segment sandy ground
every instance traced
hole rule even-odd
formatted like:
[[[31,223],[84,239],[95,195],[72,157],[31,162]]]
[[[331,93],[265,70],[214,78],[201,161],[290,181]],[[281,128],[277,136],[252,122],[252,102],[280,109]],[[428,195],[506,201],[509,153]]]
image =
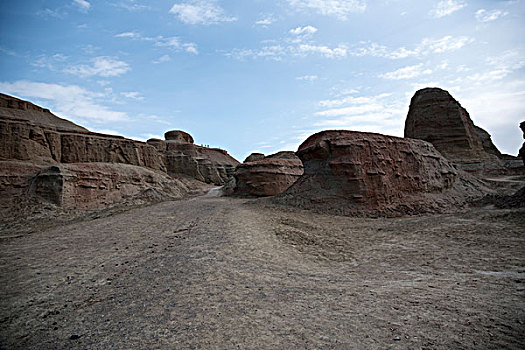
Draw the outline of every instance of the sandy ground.
[[[92,219],[51,226],[47,224],[31,233],[4,232],[0,238],[0,349],[525,349],[525,211],[476,208],[458,213],[388,219],[373,219],[340,217],[268,206],[259,201],[206,196],[183,201],[167,202]]]

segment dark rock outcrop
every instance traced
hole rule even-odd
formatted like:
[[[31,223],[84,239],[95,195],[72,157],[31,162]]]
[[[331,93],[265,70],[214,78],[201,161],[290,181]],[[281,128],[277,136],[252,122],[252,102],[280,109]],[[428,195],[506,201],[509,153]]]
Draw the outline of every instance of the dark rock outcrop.
[[[304,165],[304,174],[287,191],[276,197],[275,202],[323,211],[349,215],[373,214],[388,215],[411,214],[436,210],[465,202],[468,196],[482,196],[482,191],[472,184],[475,180],[464,181],[456,169],[429,143],[421,140],[397,138],[378,134],[347,131],[324,131],[311,136],[301,145],[296,153]]]
[[[523,161],[523,165],[525,165],[525,142],[523,142],[523,144],[520,149],[519,154],[520,157]],[[520,125],[521,130],[523,133],[523,139],[525,139],[525,121],[523,122],[521,122]]]
[[[490,135],[480,128],[476,128],[467,112],[447,91],[437,88],[426,88],[416,92],[411,101],[404,132],[405,137],[419,139],[431,142],[441,154],[461,168],[472,170],[499,167],[503,164],[497,156],[501,154],[491,142]]]
[[[252,153],[242,162],[245,163],[250,162],[258,160],[264,159],[265,155],[261,153]]]
[[[235,178],[235,188],[232,194],[243,196],[273,196],[283,192],[291,186],[303,173],[303,166],[301,160],[292,152],[280,152],[273,155],[261,158],[259,156],[253,157],[248,157],[244,163],[237,166],[234,176]]]

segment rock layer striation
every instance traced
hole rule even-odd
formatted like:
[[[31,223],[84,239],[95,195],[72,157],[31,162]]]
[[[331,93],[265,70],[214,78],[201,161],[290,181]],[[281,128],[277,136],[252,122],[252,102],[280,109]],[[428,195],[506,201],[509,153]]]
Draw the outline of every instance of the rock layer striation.
[[[437,151],[432,144],[419,140],[394,137],[377,134],[348,131],[324,131],[311,136],[301,145],[296,153],[304,165],[304,174],[286,191],[276,198],[276,202],[347,215],[371,213],[385,215],[411,214],[426,211],[432,211],[454,204],[463,203],[468,196],[479,196],[483,193],[479,189],[464,182],[455,167]]]
[[[301,160],[292,152],[281,152],[265,157],[262,154],[262,159],[258,154],[249,156],[245,162],[237,167],[234,175],[235,179],[235,188],[233,192],[235,195],[246,196],[273,196],[281,193],[290,187],[303,173],[303,166]]]

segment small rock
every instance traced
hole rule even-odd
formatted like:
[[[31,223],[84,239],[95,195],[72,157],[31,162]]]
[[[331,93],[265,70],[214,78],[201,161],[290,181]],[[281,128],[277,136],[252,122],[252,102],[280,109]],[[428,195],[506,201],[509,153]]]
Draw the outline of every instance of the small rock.
[[[394,339],[392,340],[396,341],[400,341],[402,339],[400,337],[396,336],[392,338]]]

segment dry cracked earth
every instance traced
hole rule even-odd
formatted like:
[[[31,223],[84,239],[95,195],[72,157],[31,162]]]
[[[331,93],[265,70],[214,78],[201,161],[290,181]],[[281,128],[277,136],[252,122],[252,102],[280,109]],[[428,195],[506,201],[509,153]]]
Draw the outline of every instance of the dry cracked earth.
[[[525,211],[473,208],[456,213],[385,219],[339,217],[271,206],[264,201],[204,196],[188,200],[167,202],[88,219],[43,225],[24,232],[14,229],[2,232],[0,258],[0,349],[525,349]]]

